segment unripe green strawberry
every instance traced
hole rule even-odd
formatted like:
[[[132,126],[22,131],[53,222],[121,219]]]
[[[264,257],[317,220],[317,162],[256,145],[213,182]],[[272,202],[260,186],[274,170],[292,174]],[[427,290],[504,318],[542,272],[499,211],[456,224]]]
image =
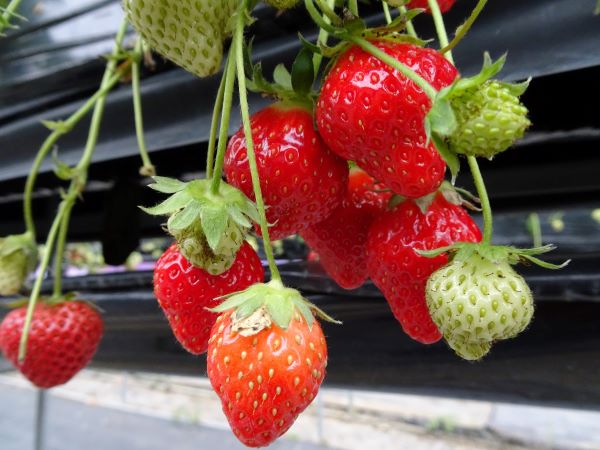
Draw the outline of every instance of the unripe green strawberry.
[[[20,290],[29,272],[34,268],[37,261],[37,248],[28,233],[21,235],[12,235],[4,238],[0,238],[0,295],[5,296],[16,295]]]
[[[213,74],[220,69],[223,53],[223,42],[231,32],[230,19],[240,3],[236,0],[124,0],[124,8],[131,23],[136,30],[152,48],[169,60],[198,76],[203,77]]]
[[[176,239],[181,254],[195,266],[202,268],[211,275],[216,275],[221,274],[228,270],[234,262],[238,251],[244,241],[244,237],[247,233],[248,229],[242,229],[236,222],[229,220],[215,249],[211,248],[202,229],[202,225],[200,221],[196,221],[186,228],[180,230],[172,228],[167,225],[169,233]],[[175,213],[172,217],[173,219],[179,213]]]
[[[489,351],[489,347],[494,341],[512,338],[525,329],[531,320],[534,310],[532,293],[524,279],[514,271],[507,260],[492,261],[475,251],[465,259],[457,258],[431,275],[427,283],[426,292],[427,305],[433,320],[446,340],[464,359],[478,359]]]
[[[295,6],[299,3],[299,0],[265,0],[265,3],[269,4],[271,6],[280,10],[283,10],[291,8]]]
[[[196,267],[203,269],[211,275],[220,275],[229,269],[235,261],[237,253],[243,243],[246,235],[254,222],[258,222],[258,213],[256,207],[242,192],[221,180],[217,191],[212,191],[212,180],[195,180],[185,183],[179,180],[162,177],[153,177],[154,183],[148,186],[159,192],[172,195],[154,207],[141,209],[152,215],[168,215],[167,230],[176,239],[181,254]]]
[[[449,138],[450,149],[457,153],[472,156],[491,158],[511,147],[516,141],[522,137],[531,123],[527,117],[528,111],[513,91],[512,86],[495,80],[489,80],[481,85],[465,91],[458,96],[452,98],[451,103],[457,119],[457,128]]]

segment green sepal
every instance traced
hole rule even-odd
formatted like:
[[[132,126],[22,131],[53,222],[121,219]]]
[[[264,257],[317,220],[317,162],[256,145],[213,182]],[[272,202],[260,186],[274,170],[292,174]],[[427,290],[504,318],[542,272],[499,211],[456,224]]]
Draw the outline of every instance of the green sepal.
[[[315,75],[313,60],[313,56],[310,50],[306,48],[302,48],[295,59],[292,66],[291,77],[291,84],[295,93],[302,95],[307,95],[311,92],[314,81]],[[277,81],[274,74],[274,79]]]
[[[148,187],[156,191],[167,194],[171,194],[184,190],[187,184],[177,179],[159,176],[152,176],[154,183],[148,185]]]
[[[208,309],[212,312],[219,313],[235,309],[237,319],[243,320],[249,317],[261,308],[264,308],[273,322],[283,329],[287,329],[296,311],[303,317],[310,329],[314,321],[314,314],[326,320],[335,323],[339,323],[307,300],[297,290],[285,287],[277,280],[272,280],[267,283],[257,283],[243,291],[226,296],[224,301],[217,307]]]
[[[210,247],[214,251],[215,251],[224,232],[227,225],[228,215],[226,207],[222,204],[208,204],[202,208],[200,212],[202,227]]]
[[[273,74],[273,78],[275,82],[281,86],[291,90],[292,88],[292,77],[287,69],[284,64],[278,64],[275,68]]]
[[[456,116],[455,115],[450,102],[446,98],[438,97],[432,106],[425,119],[424,126],[428,139],[434,134],[438,134],[442,136],[449,136],[456,130],[457,124]]]
[[[508,263],[512,265],[530,262],[546,269],[557,270],[565,267],[570,263],[570,259],[561,264],[554,264],[543,261],[535,256],[544,254],[555,249],[554,245],[550,244],[539,247],[526,249],[522,249],[510,246],[497,246],[480,243],[468,243],[460,242],[451,245],[432,250],[413,250],[418,254],[425,257],[432,258],[447,253],[453,261],[466,261],[475,254],[477,254],[495,264]]]
[[[184,208],[192,199],[190,194],[187,190],[183,190],[175,193],[162,202],[157,205],[153,207],[145,207],[139,206],[143,211],[150,215],[168,215],[178,211]]]
[[[59,160],[58,155],[57,148],[55,148],[52,153],[52,158],[54,165],[54,172],[57,177],[62,180],[67,181],[73,179],[76,174],[76,169],[71,167],[67,164]]]
[[[451,174],[451,183],[454,184],[460,170],[460,161],[457,154],[449,149],[445,141],[438,135],[432,135],[432,139],[437,150],[446,164],[450,170]]]
[[[197,211],[192,204],[188,204],[180,211],[175,213],[169,218],[168,223],[168,228],[171,230],[182,230],[190,226],[197,218]]]
[[[41,120],[41,124],[45,126],[48,130],[53,131],[60,132],[58,133],[64,134],[68,133],[71,129],[72,128],[67,122],[63,121]]]

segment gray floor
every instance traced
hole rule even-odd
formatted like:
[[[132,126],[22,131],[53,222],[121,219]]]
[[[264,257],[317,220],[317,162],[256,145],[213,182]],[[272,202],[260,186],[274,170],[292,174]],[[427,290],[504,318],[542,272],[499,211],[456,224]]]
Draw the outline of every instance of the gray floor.
[[[169,421],[84,404],[50,396],[47,402],[47,424],[44,450],[162,450],[166,449],[181,450],[241,450],[246,448],[238,442],[230,432],[200,426],[174,423]],[[35,392],[0,385],[0,450],[28,450],[33,448],[33,429],[35,402]],[[269,449],[278,450],[324,450],[326,448],[304,443],[291,441],[278,441]]]

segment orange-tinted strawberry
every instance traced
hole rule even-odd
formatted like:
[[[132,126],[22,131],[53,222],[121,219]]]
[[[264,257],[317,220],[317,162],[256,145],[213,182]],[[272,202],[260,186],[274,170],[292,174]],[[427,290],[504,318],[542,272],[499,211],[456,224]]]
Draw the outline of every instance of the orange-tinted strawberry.
[[[212,329],[207,356],[207,372],[213,388],[221,400],[224,412],[234,433],[243,444],[250,447],[259,447],[268,445],[287,431],[299,415],[314,399],[324,378],[327,361],[327,349],[323,332],[313,316],[313,306],[295,290],[283,287],[279,281],[272,281],[267,284],[258,284],[245,291],[230,297],[216,309],[225,311],[219,318]]]

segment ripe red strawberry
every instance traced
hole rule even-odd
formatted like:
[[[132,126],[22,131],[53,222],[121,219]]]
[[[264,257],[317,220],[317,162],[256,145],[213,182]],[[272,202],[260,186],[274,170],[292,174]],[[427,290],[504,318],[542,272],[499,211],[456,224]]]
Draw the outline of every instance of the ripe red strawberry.
[[[411,198],[419,198],[436,190],[444,179],[445,163],[433,144],[427,142],[424,126],[424,119],[431,107],[430,99],[414,82],[358,47],[354,46],[341,55],[325,79],[317,104],[316,116],[319,132],[326,144],[336,153],[346,159],[354,161],[369,174],[399,194]],[[411,68],[438,90],[451,84],[458,74],[457,70],[437,51],[409,44],[379,41],[372,44]]]
[[[260,447],[268,445],[288,430],[298,416],[314,399],[324,378],[327,361],[327,349],[325,339],[319,324],[314,320],[310,328],[303,315],[296,310],[286,329],[282,328],[273,322],[253,335],[238,329],[235,323],[235,314],[230,311],[223,313],[214,325],[209,343],[207,365],[208,375],[214,390],[220,396],[224,412],[234,433],[243,444],[250,447]],[[258,309],[255,314],[263,315],[258,319],[261,323],[268,313],[263,309]]]
[[[266,206],[271,238],[275,240],[300,232],[310,225],[324,220],[341,203],[348,174],[347,164],[328,149],[318,135],[314,128],[312,114],[308,110],[301,107],[277,103],[262,110],[252,116],[251,125],[262,191]],[[230,140],[225,158],[224,171],[229,183],[238,188],[248,197],[255,201],[244,134],[241,128]]]
[[[103,321],[98,311],[85,302],[75,300],[55,304],[39,303],[35,308],[28,340],[26,357],[23,362],[18,362],[18,350],[27,308],[21,307],[13,310],[6,316],[0,325],[0,346],[5,357],[27,378],[39,388],[49,388],[66,383],[89,363],[95,353],[103,333]]]
[[[207,307],[214,307],[219,304],[218,297],[246,289],[253,284],[264,281],[264,270],[257,254],[248,243],[244,241],[231,268],[220,275],[211,275],[207,272],[194,266],[182,256],[175,244],[168,248],[157,262],[154,272],[154,292],[167,318],[175,336],[182,346],[191,353],[200,354],[206,351],[211,328],[218,315],[206,310]]]
[[[409,8],[420,8],[424,9],[428,12],[431,12],[429,7],[428,0],[413,0],[408,3]],[[447,12],[454,4],[456,0],[438,0],[438,4],[442,13]]]
[[[322,265],[328,274],[342,287],[346,289],[353,289],[359,287],[368,279],[366,249],[367,233],[373,221],[385,208],[391,196],[391,192],[382,192],[386,187],[358,168],[353,168],[350,172],[347,192],[340,206],[325,220],[309,227],[300,234],[310,247],[318,253]]]
[[[429,275],[447,263],[447,256],[441,255],[434,258],[428,258],[417,254],[414,250],[431,250],[458,242],[480,242],[481,232],[475,223],[464,209],[448,201],[442,193],[438,193],[425,214],[413,200],[406,200],[376,219],[369,231],[367,246],[369,275],[378,288],[382,291],[391,308],[394,315],[408,335],[421,343],[428,344],[438,341],[442,336],[431,318],[425,301],[425,288]]]

